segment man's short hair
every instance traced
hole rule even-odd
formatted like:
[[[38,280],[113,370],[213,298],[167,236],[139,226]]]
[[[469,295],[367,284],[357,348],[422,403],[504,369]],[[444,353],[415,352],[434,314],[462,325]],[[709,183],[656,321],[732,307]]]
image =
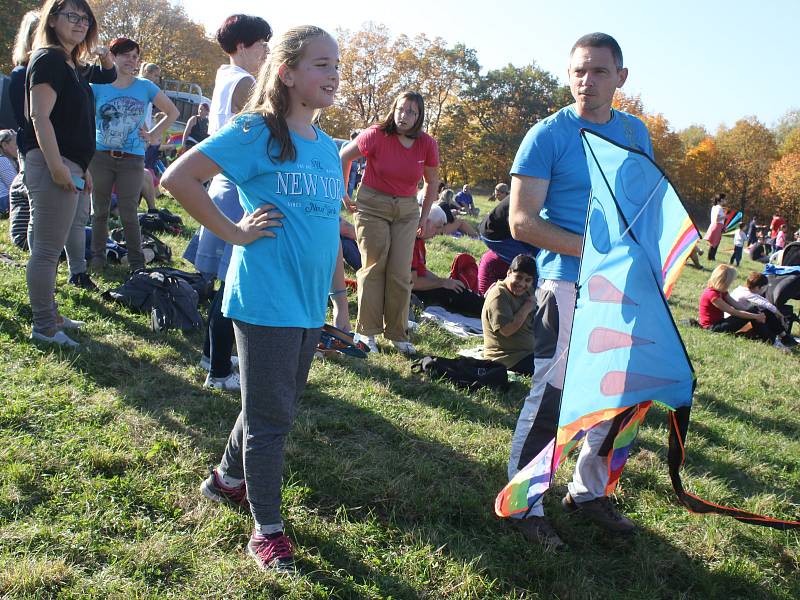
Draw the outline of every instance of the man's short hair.
[[[589,47],[598,48],[608,48],[611,52],[618,69],[622,69],[624,64],[622,51],[617,41],[611,36],[607,34],[599,32],[594,32],[583,36],[578,39],[573,46],[570,52],[570,58],[577,48],[585,48]]]
[[[142,53],[138,43],[128,38],[120,37],[113,40],[109,45],[109,51],[115,56],[135,50],[140,54]]]
[[[535,259],[528,255],[522,254],[518,254],[512,261],[508,269],[513,272],[519,272],[535,277],[536,275],[536,266]]]
[[[768,278],[762,273],[752,271],[747,278],[746,283],[747,288],[751,290],[763,286],[768,285]]]
[[[240,43],[248,47],[259,41],[269,41],[272,36],[272,30],[269,24],[262,18],[257,16],[241,14],[235,14],[228,17],[216,33],[216,38],[224,52],[231,55],[236,53],[237,47]]]

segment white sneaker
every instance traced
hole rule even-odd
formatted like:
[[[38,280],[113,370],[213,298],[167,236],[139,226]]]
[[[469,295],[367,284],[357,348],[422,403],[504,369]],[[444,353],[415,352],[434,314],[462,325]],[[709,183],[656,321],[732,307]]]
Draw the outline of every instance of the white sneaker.
[[[791,349],[789,347],[782,343],[780,339],[776,337],[774,341],[774,347],[786,353],[791,353]]]
[[[408,320],[407,327],[408,331],[413,332],[414,332],[418,329],[419,325],[416,321]]]
[[[355,334],[354,339],[355,343],[362,342],[369,348],[370,352],[378,353],[379,349],[376,341],[375,336],[367,336],[360,334]]]
[[[410,356],[416,355],[417,352],[415,348],[412,343],[405,341],[393,341],[392,342],[395,348],[401,353],[405,355]]]
[[[61,316],[62,322],[56,326],[63,330],[74,329],[79,329],[83,327],[86,323],[82,321],[69,319],[68,317]]]
[[[33,330],[31,334],[31,340],[41,341],[47,343],[54,343],[64,347],[77,348],[80,344],[66,335],[63,331],[59,330],[51,337]]]
[[[200,367],[208,371],[211,367],[211,360],[209,356],[202,355],[199,363]],[[239,360],[237,356],[231,356],[231,368],[235,371],[239,372]]]
[[[227,391],[240,391],[241,387],[239,374],[233,371],[229,376],[220,378],[211,377],[210,373],[208,374],[204,383],[204,387],[209,388],[219,389]]]

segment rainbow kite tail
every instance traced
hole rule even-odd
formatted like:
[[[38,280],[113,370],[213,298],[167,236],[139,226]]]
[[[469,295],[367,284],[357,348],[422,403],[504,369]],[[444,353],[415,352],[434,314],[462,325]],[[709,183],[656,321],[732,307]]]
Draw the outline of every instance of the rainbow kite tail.
[[[495,512],[497,516],[505,518],[518,514],[527,512],[541,497],[550,486],[552,475],[552,462],[555,439],[552,439],[538,455],[516,474],[497,496],[495,502]]]
[[[635,406],[633,410],[622,425],[614,439],[612,449],[608,457],[608,470],[609,476],[605,492],[607,496],[615,490],[627,461],[632,446],[641,425],[649,409],[652,405],[652,401],[647,401]]]

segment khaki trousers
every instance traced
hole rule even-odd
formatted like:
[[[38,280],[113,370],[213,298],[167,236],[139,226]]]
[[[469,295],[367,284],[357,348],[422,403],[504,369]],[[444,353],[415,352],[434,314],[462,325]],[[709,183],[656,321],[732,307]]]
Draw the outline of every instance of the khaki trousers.
[[[357,272],[358,288],[358,311],[356,331],[364,335],[375,335],[382,332],[387,339],[406,342],[408,315],[411,291],[411,264],[413,248],[420,217],[419,209],[415,197],[398,197],[382,193],[362,185],[358,194],[355,221],[357,240],[362,260],[362,268]]]

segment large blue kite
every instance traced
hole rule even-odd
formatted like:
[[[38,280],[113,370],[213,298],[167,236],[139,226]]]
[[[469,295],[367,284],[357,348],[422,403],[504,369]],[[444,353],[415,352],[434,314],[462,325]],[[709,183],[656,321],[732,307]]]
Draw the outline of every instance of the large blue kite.
[[[588,129],[581,132],[592,185],[592,193],[587,214],[571,339],[566,355],[558,359],[567,361],[557,429],[548,445],[497,495],[495,513],[504,517],[527,512],[551,484],[556,469],[591,428],[612,419],[612,434],[607,449],[609,477],[606,494],[613,492],[627,460],[629,451],[648,409],[655,402],[668,409],[670,426],[668,461],[671,479],[679,501],[692,512],[726,514],[742,521],[784,529],[800,527],[800,522],[779,520],[707,502],[685,491],[679,473],[684,457],[684,446],[696,377],[666,301],[681,270],[700,236],[666,175],[646,154],[621,146]]]

